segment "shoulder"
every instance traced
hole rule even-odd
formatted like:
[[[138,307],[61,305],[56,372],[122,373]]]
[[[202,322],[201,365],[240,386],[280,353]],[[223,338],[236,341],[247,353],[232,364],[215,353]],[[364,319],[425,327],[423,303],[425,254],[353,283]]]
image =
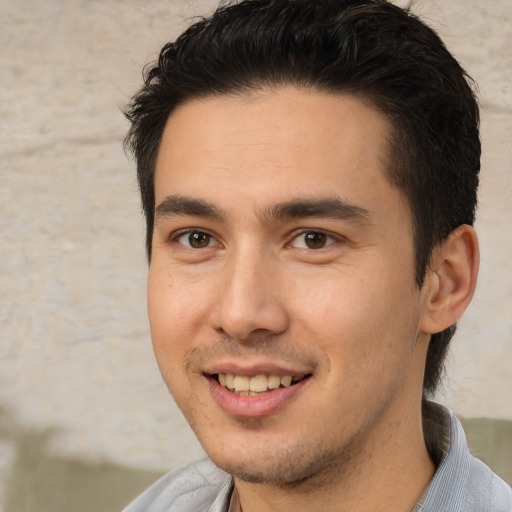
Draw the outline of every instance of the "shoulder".
[[[449,432],[449,437],[443,458],[423,496],[413,511],[418,512],[512,512],[512,488],[499,477],[487,466],[471,454],[468,447],[465,433],[460,422],[454,413],[443,407],[436,405]]]
[[[191,464],[185,467],[172,471],[165,475],[143,493],[127,507],[122,512],[191,512],[206,511],[223,491],[229,492],[231,485],[231,478],[209,460],[205,459]]]
[[[467,483],[465,497],[466,505],[469,510],[481,511],[504,512],[512,512],[512,488],[499,477],[488,467],[482,462],[474,457],[471,457],[470,468]]]

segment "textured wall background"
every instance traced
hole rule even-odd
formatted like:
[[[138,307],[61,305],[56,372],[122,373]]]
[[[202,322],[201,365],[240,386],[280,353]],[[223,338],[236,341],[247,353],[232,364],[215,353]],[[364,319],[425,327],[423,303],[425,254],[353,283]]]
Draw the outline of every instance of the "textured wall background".
[[[108,461],[140,468],[169,469],[200,453],[200,449],[163,387],[151,351],[145,309],[145,272],[143,229],[132,163],[124,155],[120,144],[127,127],[120,110],[140,84],[141,66],[155,58],[160,47],[186,26],[188,17],[209,12],[216,1],[134,0],[4,0],[0,7],[0,355],[0,510],[8,476],[29,440],[44,454],[93,462]],[[484,151],[478,227],[482,253],[480,284],[473,304],[462,320],[453,346],[445,388],[440,398],[462,415],[512,419],[511,363],[512,359],[512,235],[512,3],[508,0],[419,0],[413,9],[440,32],[446,43],[481,86],[482,135]]]

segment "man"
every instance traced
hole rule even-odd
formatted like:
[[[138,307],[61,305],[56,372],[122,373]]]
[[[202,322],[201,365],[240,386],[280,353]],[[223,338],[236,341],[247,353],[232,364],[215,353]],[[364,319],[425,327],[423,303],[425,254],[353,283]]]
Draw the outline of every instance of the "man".
[[[125,512],[202,511],[511,511],[511,488],[469,454],[461,425],[451,412],[427,400],[439,383],[444,357],[457,320],[472,299],[478,268],[478,244],[473,225],[479,167],[478,108],[466,75],[433,31],[408,12],[381,0],[249,0],[222,7],[210,18],[198,21],[174,42],[165,46],[127,112],[132,126],[126,142],[135,155],[147,227],[147,248],[149,260],[148,307],[154,351],[164,380],[212,462],[203,461],[166,476],[130,505]]]

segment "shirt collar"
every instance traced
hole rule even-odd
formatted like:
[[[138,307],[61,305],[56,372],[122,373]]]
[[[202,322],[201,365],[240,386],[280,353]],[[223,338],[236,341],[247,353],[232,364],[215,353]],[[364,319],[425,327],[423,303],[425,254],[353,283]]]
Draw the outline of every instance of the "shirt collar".
[[[440,463],[432,479],[412,512],[425,512],[429,510],[449,510],[454,512],[459,509],[453,508],[455,504],[463,502],[463,496],[469,476],[471,461],[471,456],[468,449],[465,435],[462,425],[453,412],[442,406],[434,403],[444,423],[443,427],[447,427],[449,432],[448,442]]]
[[[215,500],[212,504],[208,509],[207,512],[228,512],[233,491],[234,487],[234,481],[232,477],[227,479],[221,488]]]
[[[438,435],[443,431],[447,431],[448,437],[440,445],[443,449],[440,463],[432,479],[412,512],[427,512],[427,510],[448,510],[455,512],[459,510],[453,508],[454,504],[462,503],[465,486],[469,476],[471,460],[471,456],[467,446],[465,434],[462,426],[455,414],[441,405],[430,402],[430,406],[436,409],[436,416],[441,419]],[[207,512],[230,512],[230,503],[234,488],[234,478],[229,478],[222,487],[213,504],[209,507]]]

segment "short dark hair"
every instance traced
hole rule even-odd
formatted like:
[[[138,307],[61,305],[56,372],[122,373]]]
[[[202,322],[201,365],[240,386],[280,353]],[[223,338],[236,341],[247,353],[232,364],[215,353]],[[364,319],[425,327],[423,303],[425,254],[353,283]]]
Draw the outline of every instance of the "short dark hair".
[[[370,103],[389,120],[393,132],[390,137],[387,172],[388,180],[401,191],[410,206],[414,231],[416,282],[421,286],[434,247],[447,238],[459,225],[474,223],[480,163],[479,111],[471,79],[448,51],[437,34],[410,12],[383,0],[247,0],[221,5],[211,17],[198,20],[173,42],[165,44],[157,62],[144,70],[144,86],[133,98],[125,113],[132,125],[124,142],[135,156],[143,209],[146,219],[146,249],[150,260],[155,208],[154,176],[157,153],[167,120],[176,107],[190,99],[213,95],[238,94],[264,88],[273,88],[288,85],[325,92],[350,94]],[[433,394],[440,380],[448,344],[455,330],[455,325],[431,337],[427,356],[424,383],[424,394]]]

